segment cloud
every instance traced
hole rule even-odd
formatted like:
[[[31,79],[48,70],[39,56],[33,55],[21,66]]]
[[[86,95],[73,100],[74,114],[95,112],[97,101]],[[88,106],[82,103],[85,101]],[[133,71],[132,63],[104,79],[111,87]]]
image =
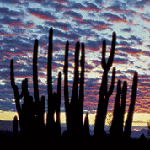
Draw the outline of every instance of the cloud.
[[[90,22],[92,22],[93,29],[96,29],[100,31],[100,30],[109,29],[110,29],[111,26],[112,25],[102,21],[91,21],[90,19]]]
[[[87,6],[81,9],[82,10],[90,11],[95,12],[93,11],[99,12],[100,11],[99,7],[96,7],[98,6],[93,3],[85,2],[86,5]]]
[[[123,58],[119,57],[121,58],[115,58],[114,60],[114,64],[127,64],[128,60],[129,59]]]
[[[1,3],[5,3],[14,4],[20,3],[20,0],[12,0],[14,1],[10,0],[5,1],[7,0],[1,0]]]
[[[28,8],[28,12],[34,16],[36,17],[44,20],[55,21],[57,20],[57,17],[53,15],[48,11],[42,11],[41,9],[33,8]]]
[[[134,35],[130,35],[132,36],[128,39],[135,42],[137,43],[135,44],[142,45],[142,39]]]
[[[73,40],[78,41],[78,40],[80,37],[80,35],[76,33],[70,33],[62,32],[61,30],[55,29],[54,31],[54,35],[60,38],[64,38],[63,39],[65,38],[67,42],[67,38],[69,40]]]
[[[20,17],[18,16],[22,14],[22,12],[15,11],[13,10],[8,9],[10,8],[2,7],[4,8],[0,8],[0,14],[3,16],[7,16]]]
[[[68,0],[54,0],[52,1],[56,2],[60,4],[64,4],[68,3]]]
[[[108,22],[114,23],[118,22],[116,23],[127,23],[126,17],[124,16],[119,16],[115,14],[108,13],[104,13],[103,16]]]
[[[12,26],[17,27],[18,25],[18,27],[22,25],[23,25],[23,24],[20,18],[16,18],[18,19],[14,18],[16,19],[6,16],[0,20],[1,25],[2,24],[6,24],[12,27]]]
[[[123,32],[127,32],[130,33],[131,32],[131,28],[125,28],[120,30]]]
[[[46,24],[45,25],[56,28],[61,29],[65,31],[68,31],[71,27],[71,25],[67,23],[56,21],[58,22],[52,22],[48,21],[44,23]]]
[[[120,13],[127,13],[128,11],[126,5],[126,3],[123,3],[119,1],[116,2],[118,3],[114,2],[114,4],[109,7],[106,8],[106,10],[109,10],[113,12]]]
[[[77,21],[79,23],[83,23],[84,22],[82,14],[75,12],[70,10],[70,11],[65,12],[64,15],[70,16],[73,20],[73,21]]]

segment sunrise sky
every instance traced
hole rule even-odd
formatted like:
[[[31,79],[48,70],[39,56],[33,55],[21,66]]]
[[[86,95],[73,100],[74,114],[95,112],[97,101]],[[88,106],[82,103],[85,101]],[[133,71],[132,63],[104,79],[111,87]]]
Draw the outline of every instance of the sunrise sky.
[[[10,83],[10,71],[9,67],[11,59],[14,59],[14,68],[16,83],[21,89],[21,83],[24,78],[29,78],[29,90],[32,96],[33,95],[32,74],[32,58],[34,40],[39,39],[39,55],[38,60],[39,86],[40,94],[47,95],[46,74],[48,39],[48,33],[50,28],[53,27],[54,31],[53,44],[54,51],[53,56],[53,91],[56,91],[57,75],[58,72],[63,70],[65,45],[67,40],[70,42],[69,61],[69,85],[70,89],[69,93],[71,99],[71,91],[73,75],[74,48],[77,41],[84,42],[85,46],[85,91],[84,110],[88,110],[90,113],[94,113],[97,108],[98,98],[98,92],[103,71],[101,67],[101,52],[102,42],[105,38],[107,46],[107,50],[109,51],[113,32],[115,31],[117,36],[116,45],[116,51],[113,66],[116,67],[116,76],[115,89],[111,97],[108,109],[111,113],[113,111],[114,101],[116,90],[117,80],[126,81],[128,85],[127,98],[127,110],[130,103],[131,89],[132,80],[134,71],[138,71],[138,82],[137,99],[135,109],[135,114],[142,113],[146,114],[150,113],[150,33],[150,4],[149,0],[139,0],[137,1],[125,0],[76,0],[77,1],[69,0],[7,0],[1,0],[0,5],[0,85],[0,114],[3,112],[16,111],[13,93]],[[62,111],[64,111],[64,105],[63,101],[64,97],[62,88]],[[62,75],[62,84],[63,86],[63,73]],[[111,69],[109,74],[111,78]],[[3,119],[1,114],[1,119]]]

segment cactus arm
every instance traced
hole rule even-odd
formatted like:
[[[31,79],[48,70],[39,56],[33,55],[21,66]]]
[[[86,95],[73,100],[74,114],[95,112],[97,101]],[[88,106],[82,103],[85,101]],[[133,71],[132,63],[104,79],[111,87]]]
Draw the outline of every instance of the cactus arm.
[[[61,99],[61,72],[59,72],[58,75],[57,89],[57,93],[56,106],[56,129],[57,127],[56,132],[57,136],[61,136],[61,124],[60,113]]]
[[[10,73],[11,85],[13,89],[15,85],[14,77],[13,64],[13,60],[12,58],[10,65]]]
[[[21,110],[20,103],[19,99],[22,98],[23,94],[19,95],[19,91],[18,87],[15,83],[14,75],[13,66],[13,60],[12,58],[10,65],[10,75],[11,85],[13,89],[14,95],[16,106],[16,108],[19,114],[21,113]]]
[[[83,104],[84,94],[84,64],[85,60],[85,56],[84,52],[85,54],[84,45],[82,42],[82,49],[81,53],[82,51],[81,62],[81,71],[80,84],[80,88],[79,92],[80,90],[79,95],[79,100],[82,101]],[[83,109],[83,108],[82,107],[82,109]]]
[[[117,87],[117,91],[115,101],[115,107],[114,110],[115,116],[116,118],[118,113],[119,115],[120,110],[120,100],[121,86],[121,82],[122,81],[118,80]]]
[[[75,54],[75,61],[74,74],[74,78],[72,92],[72,101],[70,102],[74,103],[77,99],[78,101],[78,86],[79,74],[78,69],[79,63],[78,65],[79,61],[79,55],[80,43],[78,42],[76,43]]]
[[[47,82],[48,86],[47,84],[48,99],[48,113],[49,113],[51,108],[51,104],[50,100],[52,97],[52,70],[51,72],[52,68],[52,54],[53,46],[52,42],[53,36],[53,29],[51,28],[49,32],[49,40],[48,53],[48,57],[47,72]]]
[[[81,56],[81,62],[80,60],[81,70],[80,80],[79,95],[79,111],[78,109],[79,113],[80,126],[82,129],[83,123],[83,108],[84,94],[84,69],[85,55],[85,48],[83,43],[82,42]]]
[[[123,133],[124,120],[126,105],[126,100],[127,88],[127,84],[126,80],[123,84],[122,91],[121,100],[120,113],[120,132]]]
[[[120,101],[121,87],[121,82],[122,81],[118,80],[117,85],[117,89],[115,101],[114,110],[112,123],[110,129],[110,135],[113,136],[116,134],[117,136],[118,130],[119,122],[118,122],[120,118]]]
[[[131,100],[131,108],[134,108],[136,99],[137,86],[138,76],[137,72],[135,72],[134,75],[132,86]],[[131,110],[134,111],[134,109]]]
[[[124,81],[122,89],[121,103],[121,109],[122,121],[124,121],[124,117],[126,105],[126,101],[127,87],[127,83],[128,82]]]
[[[34,46],[33,61],[33,79],[34,93],[35,102],[38,102],[39,101],[39,97],[38,82],[38,75],[37,71],[38,67],[37,69],[37,63],[38,49],[38,40],[35,40]]]
[[[137,87],[138,75],[136,71],[134,74],[132,85],[131,98],[131,102],[129,108],[129,109],[127,117],[125,129],[125,135],[127,138],[130,137],[131,133],[131,126],[133,118],[133,114],[136,100],[136,97]]]
[[[64,70],[63,69],[64,73],[64,92],[65,102],[66,116],[66,123],[67,121],[68,116],[67,118],[68,114],[67,116],[68,113],[69,105],[69,100],[68,85],[68,72],[67,74],[68,70],[68,57],[69,45],[69,41],[67,41],[66,44],[65,55]]]
[[[106,46],[106,41],[104,39],[102,47],[102,59],[101,63],[103,70],[106,68],[106,62],[105,58]]]
[[[45,111],[45,96],[43,94],[41,97],[41,106],[42,118],[42,122],[44,122],[45,118],[44,119]]]
[[[112,76],[111,83],[108,93],[108,97],[110,97],[113,92],[115,83],[115,66],[113,69]]]
[[[30,95],[28,89],[28,80],[29,79],[25,78],[22,83],[22,93],[24,97],[24,104],[28,103],[30,99],[29,98]]]
[[[116,34],[117,33],[113,32],[112,39],[111,48],[110,55],[108,59],[108,63],[107,64],[109,69],[111,67],[114,59],[115,52],[116,38]]]
[[[106,48],[106,44],[105,40],[103,41],[102,52],[102,58],[101,65],[102,63],[102,67],[107,73],[110,69],[110,68],[112,65],[114,59],[115,51],[116,38],[116,34],[114,31],[112,37],[112,42],[111,46],[110,55],[106,64],[105,56]]]
[[[60,112],[61,98],[61,72],[58,73],[58,78],[57,91],[57,99],[56,112],[56,119],[60,124]]]

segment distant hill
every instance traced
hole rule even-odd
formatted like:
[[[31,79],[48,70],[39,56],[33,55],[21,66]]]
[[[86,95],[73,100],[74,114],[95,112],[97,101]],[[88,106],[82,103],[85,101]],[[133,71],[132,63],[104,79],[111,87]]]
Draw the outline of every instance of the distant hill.
[[[13,125],[12,121],[10,121],[0,120],[0,131],[13,131]]]

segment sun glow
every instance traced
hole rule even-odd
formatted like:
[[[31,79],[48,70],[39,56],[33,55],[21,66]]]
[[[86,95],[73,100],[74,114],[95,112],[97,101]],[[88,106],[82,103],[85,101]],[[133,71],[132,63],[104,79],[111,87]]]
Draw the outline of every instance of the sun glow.
[[[132,126],[143,126],[143,127],[147,126],[147,123],[150,119],[150,114],[146,113],[136,113],[133,115],[133,119]],[[18,113],[17,112],[9,111],[0,111],[0,120],[5,120],[12,121],[15,115],[19,116],[18,115]],[[111,125],[112,117],[113,119],[113,114],[111,113],[107,113],[106,121],[105,124],[106,126],[110,126]],[[89,125],[94,125],[95,117],[96,113],[90,113],[88,114],[89,120]],[[66,116],[65,112],[61,112],[61,123],[64,124],[66,123]],[[46,112],[45,114],[45,124],[46,122]],[[84,119],[86,114],[83,115],[83,121]],[[127,116],[128,115],[125,115],[125,120]]]

